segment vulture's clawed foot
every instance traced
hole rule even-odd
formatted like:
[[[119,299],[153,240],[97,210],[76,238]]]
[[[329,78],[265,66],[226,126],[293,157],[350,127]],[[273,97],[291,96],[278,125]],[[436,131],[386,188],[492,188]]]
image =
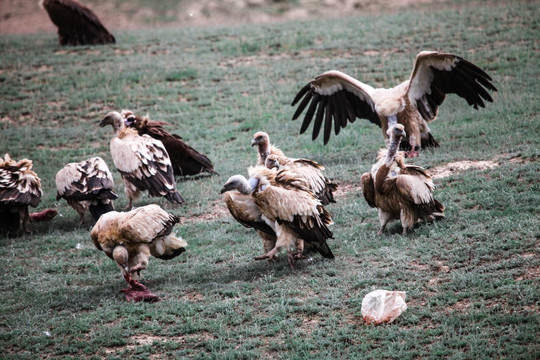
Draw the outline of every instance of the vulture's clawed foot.
[[[299,251],[289,251],[287,255],[289,264],[290,265],[292,269],[294,269],[294,265],[296,261],[296,260],[305,258],[301,250],[297,250]]]
[[[146,269],[146,265],[145,267],[141,262],[130,269],[130,273],[134,275],[136,274],[138,278],[139,276],[140,278],[140,274],[142,270]]]
[[[270,263],[274,261],[276,257],[277,249],[274,248],[265,254],[254,258],[256,260],[261,260],[268,259],[268,260]]]
[[[414,158],[419,156],[419,153],[418,152],[414,150],[410,150],[405,153],[405,156],[408,158]]]

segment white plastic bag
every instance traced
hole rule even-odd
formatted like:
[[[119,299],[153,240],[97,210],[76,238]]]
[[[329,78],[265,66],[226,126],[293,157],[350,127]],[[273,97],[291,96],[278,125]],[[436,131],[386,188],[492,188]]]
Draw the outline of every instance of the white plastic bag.
[[[378,289],[369,293],[362,300],[361,312],[364,320],[367,324],[379,324],[385,322],[392,322],[404,312],[407,308],[405,301],[406,293],[402,291],[392,291],[382,290]]]

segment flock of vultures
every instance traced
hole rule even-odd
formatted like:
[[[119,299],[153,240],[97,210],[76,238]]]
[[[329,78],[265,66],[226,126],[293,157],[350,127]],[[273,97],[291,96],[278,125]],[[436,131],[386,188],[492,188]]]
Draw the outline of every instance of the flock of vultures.
[[[418,54],[409,79],[390,89],[372,87],[344,73],[334,70],[319,75],[304,86],[291,102],[296,108],[293,120],[305,113],[299,133],[304,133],[313,122],[312,139],[316,139],[322,129],[325,145],[329,140],[333,128],[335,135],[358,118],[366,119],[382,128],[385,147],[379,151],[370,172],[364,173],[361,179],[364,197],[370,206],[378,209],[381,234],[390,220],[401,220],[403,235],[420,222],[429,222],[444,218],[444,206],[433,197],[433,183],[427,171],[421,167],[405,163],[406,159],[418,156],[421,149],[440,146],[430,132],[428,123],[436,118],[438,110],[447,94],[455,93],[475,108],[484,107],[486,101],[493,101],[487,90],[496,91],[491,79],[483,70],[459,56],[442,52],[424,51]],[[147,268],[150,255],[165,260],[172,259],[185,251],[187,243],[172,231],[179,218],[156,205],[134,207],[142,192],[147,191],[149,196],[165,198],[173,204],[183,204],[184,200],[176,187],[176,178],[204,173],[216,174],[211,160],[187,144],[181,137],[166,130],[167,123],[136,115],[128,110],[109,112],[100,122],[100,127],[111,126],[115,132],[109,147],[115,167],[121,176],[129,203],[125,212],[115,211],[113,202],[117,197],[111,172],[102,157],[95,157],[66,165],[56,173],[57,200],[64,199],[77,211],[81,225],[88,210],[95,223],[90,234],[95,246],[116,262],[129,286],[124,291],[128,300],[156,301],[157,297],[138,281],[141,271]],[[335,201],[334,194],[338,185],[324,174],[324,167],[310,159],[289,157],[271,143],[268,133],[261,131],[254,134],[251,145],[257,148],[257,161],[246,173],[231,176],[222,187],[223,199],[231,214],[241,225],[254,229],[262,241],[263,253],[254,259],[274,261],[280,250],[284,247],[290,267],[309,250],[319,252],[323,258],[333,259],[334,255],[327,241],[332,238],[332,216],[326,207]],[[43,195],[39,177],[32,170],[32,161],[28,159],[14,160],[7,154],[0,161],[0,232],[14,235],[28,231],[27,224],[31,221],[51,221],[57,213],[53,208],[30,214],[27,206],[37,207]],[[90,9],[73,0],[42,0],[42,4],[57,27],[60,45],[111,44],[115,40]]]

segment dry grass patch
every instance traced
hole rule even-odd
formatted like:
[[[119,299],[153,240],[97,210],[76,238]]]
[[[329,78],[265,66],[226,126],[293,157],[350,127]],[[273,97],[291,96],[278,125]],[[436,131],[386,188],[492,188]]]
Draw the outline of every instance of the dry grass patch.
[[[362,187],[360,183],[356,184],[348,183],[338,183],[338,187],[335,193],[334,194],[336,198],[341,198],[348,197],[353,193],[358,192],[362,192]]]

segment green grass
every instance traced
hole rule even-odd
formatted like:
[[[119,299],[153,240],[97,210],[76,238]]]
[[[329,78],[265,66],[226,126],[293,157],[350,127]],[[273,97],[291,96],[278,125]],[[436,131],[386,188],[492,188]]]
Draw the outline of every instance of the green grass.
[[[538,34],[539,4],[492,2],[486,5],[456,2],[428,12],[404,12],[387,15],[276,24],[118,32],[115,46],[60,48],[54,34],[0,37],[0,155],[8,151],[14,159],[29,157],[41,179],[44,193],[39,209],[55,206],[62,215],[47,224],[31,224],[32,235],[0,239],[0,342],[3,359],[61,358],[189,358],[250,359],[257,358],[316,359],[345,358],[508,358],[535,359],[540,357],[539,275],[540,143]],[[447,219],[400,237],[400,223],[390,223],[388,235],[377,236],[377,212],[364,202],[359,185],[361,174],[369,169],[382,142],[381,130],[362,119],[347,127],[325,147],[320,139],[312,143],[310,134],[298,135],[300,123],[290,121],[293,111],[289,104],[298,89],[314,76],[326,70],[337,68],[371,85],[392,86],[408,77],[415,54],[424,49],[439,49],[459,54],[488,71],[498,89],[493,102],[477,112],[456,96],[448,96],[431,128],[442,147],[410,162],[429,168],[463,160],[495,160],[501,165],[493,169],[460,171],[436,181],[435,197],[446,206]],[[112,169],[120,197],[115,206],[122,210],[127,204],[118,172],[114,169],[108,148],[112,130],[96,126],[107,112],[124,108],[174,124],[170,129],[213,160],[220,175],[177,183],[187,205],[175,208],[161,200],[143,197],[139,204],[157,202],[184,220],[175,230],[190,244],[186,253],[169,262],[152,259],[142,281],[163,300],[155,304],[127,304],[119,290],[126,286],[116,265],[93,245],[89,237],[90,219],[80,228],[77,214],[63,201],[55,201],[55,173],[66,163],[100,155]],[[312,261],[300,261],[296,270],[290,270],[283,255],[274,265],[252,260],[263,252],[258,236],[223,213],[219,188],[232,174],[245,174],[257,156],[249,144],[254,131],[264,130],[289,156],[308,157],[326,165],[328,175],[348,189],[329,209],[335,218],[333,248],[336,261],[325,261],[315,254]],[[364,326],[360,310],[363,296],[378,288],[407,291],[408,310],[391,325]]]

